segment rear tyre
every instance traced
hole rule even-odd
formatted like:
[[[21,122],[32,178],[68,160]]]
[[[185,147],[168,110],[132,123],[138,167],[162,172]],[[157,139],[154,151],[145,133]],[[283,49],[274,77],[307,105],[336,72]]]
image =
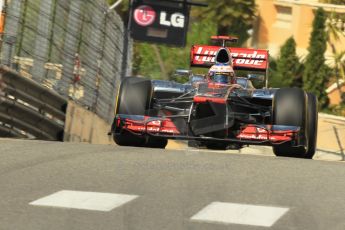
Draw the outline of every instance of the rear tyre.
[[[199,148],[204,147],[202,146],[206,146],[205,145],[203,142],[195,140],[189,140],[188,143],[188,147]]]
[[[216,150],[227,150],[228,148],[228,144],[222,143],[212,142],[208,142],[210,143],[206,143],[206,147],[207,149]]]
[[[153,137],[152,136],[148,137],[148,138],[147,142],[145,146],[148,147],[153,148],[157,148],[164,149],[168,143],[168,140],[166,139],[161,138],[157,137]]]
[[[301,127],[301,132],[305,137],[305,146],[299,147],[295,147],[289,142],[275,146],[273,146],[273,150],[276,156],[280,156],[300,158],[312,158],[315,152],[316,142],[317,120],[317,101],[315,96],[311,94],[306,94],[303,90],[296,88],[282,88],[277,91],[274,97],[273,104],[273,124],[278,125],[288,125]]]
[[[243,148],[243,145],[239,143],[223,143],[213,142],[209,142],[211,143],[207,143],[206,146],[208,149],[217,150],[241,150],[239,149]]]

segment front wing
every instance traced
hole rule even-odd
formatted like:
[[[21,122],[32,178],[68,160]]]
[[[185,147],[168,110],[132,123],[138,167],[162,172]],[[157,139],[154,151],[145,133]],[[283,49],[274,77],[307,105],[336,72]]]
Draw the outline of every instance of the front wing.
[[[180,126],[181,120],[180,118],[178,122],[173,118],[154,117],[135,115],[126,115],[118,114],[115,118],[112,129],[113,133],[120,134],[125,131],[130,132],[136,135],[143,136],[147,135],[156,136],[168,139],[193,140],[225,142],[234,143],[234,142],[246,144],[269,145],[275,145],[287,142],[293,142],[296,146],[298,143],[300,132],[300,128],[296,126],[268,125],[247,124],[242,126],[241,128],[234,137],[217,138],[205,135],[196,136],[189,130],[188,125]],[[187,118],[185,122],[187,123]]]

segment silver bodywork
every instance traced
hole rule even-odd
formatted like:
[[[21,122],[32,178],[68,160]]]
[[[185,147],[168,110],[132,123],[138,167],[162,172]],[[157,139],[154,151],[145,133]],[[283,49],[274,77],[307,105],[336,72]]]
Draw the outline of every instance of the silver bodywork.
[[[256,89],[252,86],[251,81],[246,78],[237,78],[237,82],[236,83],[242,86],[242,89],[238,90],[237,92],[239,96],[262,99],[271,100],[273,99],[275,92],[279,89],[273,88],[268,88]],[[172,81],[162,80],[152,80],[153,85],[154,89],[154,92],[161,92],[178,93],[182,94],[190,92],[194,90],[194,88],[190,82],[183,84]]]
[[[173,81],[159,80],[152,80],[152,83],[154,88],[154,92],[170,92],[179,93],[183,93],[187,92],[189,88],[188,85],[179,83]]]

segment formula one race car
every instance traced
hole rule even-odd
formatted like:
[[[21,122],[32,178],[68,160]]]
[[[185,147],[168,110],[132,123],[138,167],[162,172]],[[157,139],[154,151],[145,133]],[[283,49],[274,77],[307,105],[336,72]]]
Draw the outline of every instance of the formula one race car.
[[[213,40],[222,42],[222,46],[194,45],[191,50],[191,66],[208,67],[209,71],[203,80],[189,84],[181,84],[170,81],[158,81],[137,77],[126,77],[122,82],[119,89],[114,120],[111,131],[114,140],[118,145],[127,146],[165,148],[168,139],[174,139],[187,140],[191,143],[211,149],[241,148],[246,145],[265,145],[272,146],[275,154],[281,156],[304,158],[312,158],[316,148],[317,122],[318,117],[316,96],[297,88],[285,88],[277,89],[267,88],[268,59],[269,55],[267,50],[226,47],[226,42],[234,42],[237,38],[226,36],[212,36]],[[258,78],[260,72],[266,85],[259,89],[253,88],[252,79]],[[238,70],[252,72],[246,77],[236,76],[234,70]]]

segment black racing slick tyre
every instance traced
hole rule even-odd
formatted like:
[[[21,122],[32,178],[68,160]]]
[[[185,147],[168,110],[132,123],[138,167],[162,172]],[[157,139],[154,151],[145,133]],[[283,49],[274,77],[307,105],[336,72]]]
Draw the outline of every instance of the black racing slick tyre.
[[[209,143],[206,143],[206,147],[207,149],[216,150],[227,150],[228,144],[224,143],[211,142],[207,142]]]
[[[307,140],[306,147],[307,145],[306,150],[305,157],[308,158],[312,158],[314,155],[316,151],[317,138],[317,134],[318,130],[317,131],[318,125],[318,101],[316,96],[310,93],[307,93],[307,107],[306,128],[306,142]]]
[[[200,148],[205,146],[205,143],[200,141],[193,140],[189,140],[187,144],[189,146],[187,147]]]
[[[116,107],[116,114],[142,115],[146,115],[147,111],[150,107],[152,96],[153,89],[151,81],[144,78],[134,77],[126,77],[121,83],[118,95]]]
[[[295,147],[289,142],[273,146],[273,150],[276,156],[280,156],[311,159],[315,153],[316,145],[317,119],[317,101],[315,96],[311,94],[306,94],[303,90],[296,88],[283,88],[278,90],[275,94],[273,102],[273,125],[287,125],[300,127],[301,133],[304,137],[304,146]]]
[[[157,148],[164,149],[168,143],[168,140],[166,139],[161,138],[157,137],[153,137],[152,136],[148,137],[148,138],[145,146],[148,147],[153,148]]]
[[[151,97],[152,93],[152,86],[151,81],[142,78],[134,77],[126,77],[121,83],[118,93],[115,111],[116,114],[141,115],[146,115],[147,111],[150,106]],[[115,132],[113,138],[116,144],[122,146],[131,146],[140,147],[145,145],[146,141],[144,136],[139,136],[129,132],[130,131],[122,130],[119,133]]]
[[[118,94],[115,112],[116,114],[137,115],[141,115],[143,116],[148,115],[151,106],[153,91],[153,87],[151,81],[144,78],[134,77],[126,77],[121,83]],[[120,132],[115,132],[113,138],[116,144],[122,146],[147,147],[160,148],[164,148],[167,144],[167,140],[157,138],[144,135],[137,135],[125,130],[121,130]]]

